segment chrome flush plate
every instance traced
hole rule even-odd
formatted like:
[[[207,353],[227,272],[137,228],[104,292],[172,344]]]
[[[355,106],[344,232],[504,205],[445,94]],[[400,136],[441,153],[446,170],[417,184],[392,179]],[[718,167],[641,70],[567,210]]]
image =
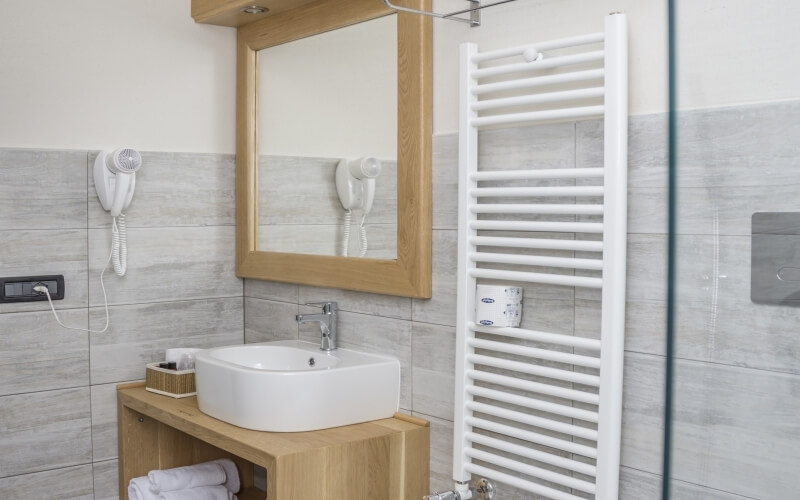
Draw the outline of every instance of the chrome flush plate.
[[[751,242],[751,300],[756,303],[789,305],[800,307],[800,213],[788,212],[757,212],[752,215]]]

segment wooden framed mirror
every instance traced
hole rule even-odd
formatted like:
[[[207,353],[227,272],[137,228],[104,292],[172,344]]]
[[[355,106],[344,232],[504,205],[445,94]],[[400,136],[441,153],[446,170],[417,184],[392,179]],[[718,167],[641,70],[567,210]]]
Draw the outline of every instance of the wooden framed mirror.
[[[392,11],[381,0],[318,0],[268,17],[238,28],[237,56],[236,237],[236,274],[242,277],[422,298],[431,297],[432,182],[431,177],[432,102],[432,25],[429,17]],[[389,15],[396,18],[397,38],[397,191],[396,258],[364,258],[264,250],[259,248],[259,208],[258,193],[259,177],[258,118],[258,52],[263,50]],[[422,9],[430,8],[430,0],[405,0],[404,6]]]

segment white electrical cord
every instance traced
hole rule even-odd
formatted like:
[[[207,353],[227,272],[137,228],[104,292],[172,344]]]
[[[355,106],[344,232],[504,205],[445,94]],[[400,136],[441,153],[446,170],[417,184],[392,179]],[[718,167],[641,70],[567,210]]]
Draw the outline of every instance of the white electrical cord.
[[[359,257],[365,257],[367,252],[368,244],[367,240],[366,231],[364,224],[366,217],[366,213],[362,217],[359,227],[360,233],[360,253]]]
[[[34,286],[32,290],[45,294],[55,318],[59,325],[66,329],[84,331],[91,333],[102,333],[106,332],[109,326],[109,316],[107,296],[103,278],[114,253],[113,248],[100,275],[100,280],[101,288],[103,293],[106,322],[105,327],[101,330],[94,330],[67,326],[62,323],[57,314],[47,287],[42,284]]]
[[[349,256],[349,244],[352,221],[352,210],[348,209],[345,212],[343,227],[343,236],[341,252],[343,256]],[[359,226],[360,241],[359,242],[359,257],[363,258],[366,255],[368,246],[367,241],[366,231],[364,224],[367,214],[364,214],[361,219]]]
[[[344,216],[343,229],[342,254],[344,256],[348,256],[349,252],[349,244],[351,227],[352,217],[352,210],[347,209]]]
[[[114,270],[117,275],[124,276],[126,272],[127,264],[127,251],[126,232],[125,215],[121,212],[118,217],[112,217],[112,257]]]

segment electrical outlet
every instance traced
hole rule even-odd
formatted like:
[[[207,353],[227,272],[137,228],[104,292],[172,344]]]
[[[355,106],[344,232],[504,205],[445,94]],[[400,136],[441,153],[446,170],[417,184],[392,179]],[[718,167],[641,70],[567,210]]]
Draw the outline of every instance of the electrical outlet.
[[[0,278],[0,303],[19,302],[46,301],[48,297],[43,293],[32,290],[36,286],[42,284],[46,286],[52,300],[62,300],[64,297],[64,279],[63,275],[48,275],[44,276],[34,276],[12,277]]]

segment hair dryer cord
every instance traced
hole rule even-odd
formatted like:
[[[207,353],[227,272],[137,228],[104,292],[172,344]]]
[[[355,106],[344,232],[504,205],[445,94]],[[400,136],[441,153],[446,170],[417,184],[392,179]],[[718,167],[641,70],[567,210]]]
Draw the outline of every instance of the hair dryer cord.
[[[105,319],[105,327],[101,330],[93,330],[85,328],[73,327],[67,326],[62,323],[54,307],[48,288],[43,284],[39,284],[34,286],[33,290],[46,295],[48,302],[58,324],[66,329],[84,331],[91,333],[103,333],[107,331],[110,325],[108,305],[107,295],[104,283],[104,274],[112,260],[113,254],[113,249],[107,260],[103,269],[100,274],[100,283],[104,299]]]
[[[359,257],[365,257],[366,253],[367,253],[368,245],[366,231],[364,224],[367,214],[365,213],[362,217],[361,221],[359,225],[360,237],[360,252]]]
[[[124,276],[127,268],[127,244],[125,219],[125,215],[121,213],[118,217],[112,217],[112,260],[115,273],[120,276]]]
[[[345,211],[343,226],[343,236],[341,250],[342,256],[348,256],[349,252],[349,244],[351,227],[352,219],[352,211],[349,209]]]

